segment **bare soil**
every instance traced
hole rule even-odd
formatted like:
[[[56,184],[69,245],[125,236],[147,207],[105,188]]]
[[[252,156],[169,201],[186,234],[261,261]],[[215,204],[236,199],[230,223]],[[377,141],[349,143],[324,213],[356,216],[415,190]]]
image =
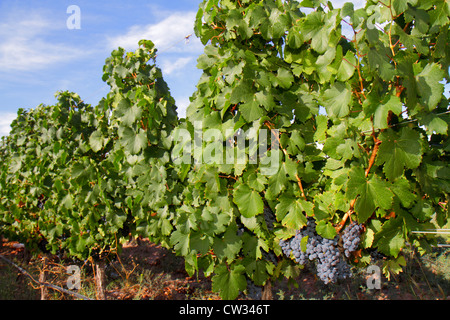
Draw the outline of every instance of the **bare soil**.
[[[407,259],[409,264],[402,273],[390,279],[382,278],[382,286],[380,290],[367,290],[366,279],[367,275],[363,272],[357,273],[350,279],[337,284],[325,285],[306,269],[293,281],[282,280],[272,284],[273,299],[290,300],[311,299],[326,300],[450,300],[450,253],[447,248],[424,257],[418,257],[412,253]],[[210,300],[221,299],[217,293],[212,292],[210,279],[201,274],[190,277],[184,269],[184,260],[168,250],[143,239],[138,242],[133,241],[125,245],[120,255],[108,261],[106,270],[107,278],[106,296],[108,300],[129,300],[133,299],[146,300],[182,300],[193,299]],[[40,299],[39,285],[10,265],[0,259],[0,300],[29,300]],[[41,266],[41,256],[32,257],[16,242],[5,241],[0,248],[0,254],[27,270],[34,279],[38,279]],[[55,257],[49,257],[51,262],[47,281],[65,288],[68,275],[64,272],[71,261],[61,261]],[[95,299],[93,268],[87,263],[82,264],[82,287],[78,293]],[[50,299],[61,300],[74,298],[66,294],[51,290]],[[243,293],[238,299],[248,299]]]

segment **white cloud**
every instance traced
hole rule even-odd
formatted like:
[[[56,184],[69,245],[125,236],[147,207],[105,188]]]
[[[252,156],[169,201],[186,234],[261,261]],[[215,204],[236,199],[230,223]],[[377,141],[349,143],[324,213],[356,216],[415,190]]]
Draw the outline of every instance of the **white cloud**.
[[[331,0],[332,3],[334,8],[340,8],[347,2],[352,2],[354,6],[355,9],[363,8],[365,6],[366,0],[358,0],[354,1],[342,0]]]
[[[9,135],[11,129],[10,126],[13,120],[17,118],[17,114],[13,113],[7,112],[6,113],[0,112],[0,137]]]
[[[188,57],[183,57],[179,58],[174,61],[171,59],[162,59],[161,64],[161,68],[164,75],[170,75],[174,73],[176,74],[178,73],[182,73],[184,72],[183,68],[193,60],[192,56]]]
[[[46,41],[46,36],[53,30],[60,28],[60,26],[56,26],[51,20],[38,13],[30,13],[23,15],[11,14],[4,22],[0,23],[0,70],[5,71],[15,71],[40,70],[55,63],[69,60],[79,56],[84,52],[79,49],[71,47],[64,43],[57,43]]]
[[[178,117],[181,118],[185,118],[186,116],[186,111],[190,103],[190,101],[189,97],[184,97],[180,98],[177,98],[175,99],[176,101]]]
[[[171,14],[159,22],[154,24],[144,25],[137,25],[131,26],[126,34],[116,36],[109,38],[109,44],[111,48],[122,47],[126,49],[137,49],[139,40],[144,39],[152,40],[160,53],[165,52],[202,52],[203,46],[198,38],[195,37],[193,29],[196,14],[193,10],[188,12],[176,12]],[[184,38],[192,34],[188,41]],[[177,45],[185,41],[183,46]]]

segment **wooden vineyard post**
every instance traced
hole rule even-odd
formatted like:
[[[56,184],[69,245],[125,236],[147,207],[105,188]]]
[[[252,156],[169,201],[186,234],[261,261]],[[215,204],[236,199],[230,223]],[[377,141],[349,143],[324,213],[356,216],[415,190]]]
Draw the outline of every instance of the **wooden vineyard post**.
[[[263,288],[262,295],[261,299],[264,300],[273,300],[272,287],[271,282],[269,279],[266,284],[265,284]]]
[[[106,300],[106,296],[105,292],[106,288],[105,264],[104,261],[95,261],[95,276],[96,292],[96,296],[97,300]]]
[[[42,259],[43,265],[42,264],[42,268],[40,271],[39,277],[39,281],[41,284],[44,283],[46,283],[46,272],[48,263],[48,259],[45,255]],[[48,289],[47,287],[43,285],[41,285],[40,289],[41,293],[41,300],[47,300],[48,298]]]

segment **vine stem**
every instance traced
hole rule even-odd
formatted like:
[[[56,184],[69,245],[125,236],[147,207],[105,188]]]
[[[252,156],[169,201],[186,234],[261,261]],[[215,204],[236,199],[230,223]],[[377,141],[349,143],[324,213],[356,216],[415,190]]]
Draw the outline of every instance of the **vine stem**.
[[[306,202],[307,200],[302,184],[302,182],[299,176],[298,175],[297,173],[295,176],[297,180],[297,182],[301,191],[302,195],[302,196],[305,200]]]
[[[273,130],[273,126],[267,121],[266,120],[265,124],[271,131],[271,132],[276,138],[279,144],[279,145],[286,157],[290,158],[288,153],[286,149],[282,147],[281,142],[279,135],[272,131]],[[296,172],[295,176],[296,180],[301,192],[302,197],[307,201],[307,198],[305,193],[304,190],[301,179]]]
[[[365,177],[367,178],[372,167],[375,161],[379,149],[380,143],[381,145],[381,140],[380,140],[376,137],[374,133],[372,134],[374,141],[375,144],[370,158],[369,161],[368,167],[365,172]]]
[[[350,208],[345,214],[341,221],[335,228],[337,233],[338,233],[341,231],[347,220],[354,212],[354,206],[356,202],[356,198],[350,202]]]
[[[352,27],[354,34],[354,39],[353,41],[355,46],[357,58],[357,64],[355,67],[357,71],[360,84],[360,94],[365,98],[363,99],[367,99],[367,98],[364,91],[364,82],[361,71],[361,57],[363,57],[363,55],[361,55],[357,42],[357,33],[360,31],[356,31],[353,26],[353,25],[350,26]]]
[[[375,133],[372,134],[375,143],[374,148],[373,148],[367,169],[365,171],[365,177],[367,178],[374,163],[379,149],[379,147],[382,141],[378,139],[375,135]],[[347,220],[354,212],[354,208],[357,198],[354,198],[350,203],[350,207],[348,211],[345,214],[341,221],[335,228],[338,233],[341,231]]]

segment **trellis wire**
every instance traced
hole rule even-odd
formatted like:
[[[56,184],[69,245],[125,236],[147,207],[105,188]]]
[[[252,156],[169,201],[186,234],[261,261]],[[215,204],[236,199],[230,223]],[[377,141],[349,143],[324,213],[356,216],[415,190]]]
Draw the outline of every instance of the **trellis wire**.
[[[446,235],[450,235],[450,229],[425,229],[427,230],[419,231],[411,231],[411,233],[416,234],[429,234]],[[436,247],[443,248],[450,248],[450,244],[437,244]]]

